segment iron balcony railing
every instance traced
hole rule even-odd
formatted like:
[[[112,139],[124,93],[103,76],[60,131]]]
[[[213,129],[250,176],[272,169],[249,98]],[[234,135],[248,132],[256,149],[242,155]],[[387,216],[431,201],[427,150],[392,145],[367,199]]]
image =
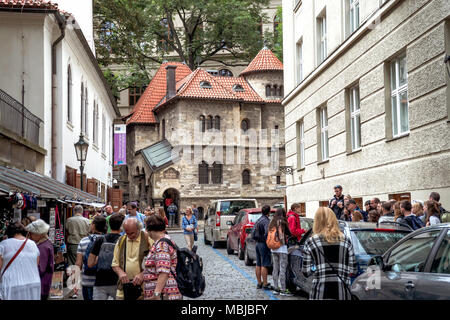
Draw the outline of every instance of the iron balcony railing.
[[[17,134],[30,142],[34,143],[35,145],[39,145],[40,125],[43,121],[32,113],[19,102],[2,90],[0,88],[0,126],[1,126]]]

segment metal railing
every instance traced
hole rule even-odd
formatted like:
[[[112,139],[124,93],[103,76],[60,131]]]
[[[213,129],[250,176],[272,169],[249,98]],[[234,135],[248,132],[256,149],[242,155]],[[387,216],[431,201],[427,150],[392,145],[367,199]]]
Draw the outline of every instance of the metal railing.
[[[39,141],[40,125],[43,121],[30,112],[30,111],[19,102],[2,90],[0,88],[0,126],[1,126],[13,132],[36,145],[39,145]]]

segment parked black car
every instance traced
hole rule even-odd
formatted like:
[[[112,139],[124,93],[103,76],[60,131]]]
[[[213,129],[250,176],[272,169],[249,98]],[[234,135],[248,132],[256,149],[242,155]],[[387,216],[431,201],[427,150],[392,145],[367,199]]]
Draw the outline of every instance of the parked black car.
[[[411,232],[411,229],[396,223],[389,222],[379,224],[364,222],[351,222],[339,221],[340,228],[351,240],[353,245],[356,258],[358,271],[357,274],[352,276],[352,281],[367,269],[369,261],[373,256],[380,255],[387,251],[389,248]],[[302,272],[302,252],[305,241],[312,235],[312,228],[303,236],[299,243],[288,248],[289,260],[287,273],[287,286],[292,292],[297,291],[297,288],[309,294],[313,277],[305,278]]]

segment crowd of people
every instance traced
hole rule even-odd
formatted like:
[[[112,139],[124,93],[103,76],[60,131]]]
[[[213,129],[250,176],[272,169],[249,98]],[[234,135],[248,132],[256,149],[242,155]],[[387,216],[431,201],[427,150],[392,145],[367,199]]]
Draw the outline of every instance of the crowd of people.
[[[419,201],[397,201],[393,200],[381,201],[377,198],[373,198],[365,203],[365,210],[360,209],[354,199],[349,195],[344,195],[342,186],[338,185],[334,187],[335,195],[330,199],[328,207],[319,207],[315,213],[312,234],[304,243],[303,252],[302,271],[305,277],[313,277],[310,299],[328,299],[349,300],[352,296],[350,291],[351,279],[350,275],[357,272],[355,255],[351,241],[339,228],[339,220],[358,222],[366,222],[379,223],[383,221],[393,221],[413,230],[443,222],[450,222],[449,213],[439,204],[440,196],[436,191],[431,193],[428,200],[423,203]],[[301,211],[301,204],[294,203],[287,215],[283,208],[278,208],[272,219],[269,218],[270,212],[270,206],[263,206],[262,215],[254,225],[251,236],[256,242],[256,265],[255,272],[257,283],[257,289],[272,290],[272,294],[288,296],[293,295],[286,287],[286,273],[288,262],[288,244],[292,238],[296,244],[307,230],[301,228],[300,217],[305,216]],[[274,285],[267,282],[268,269],[272,264],[273,268],[272,276]]]
[[[366,201],[364,205],[365,210],[360,209],[355,200],[349,195],[344,195],[342,186],[338,185],[334,187],[335,196],[329,202],[329,207],[335,214],[337,219],[347,221],[358,222],[362,221],[367,222],[379,223],[385,221],[394,221],[407,226],[415,230],[422,227],[438,224],[442,222],[450,222],[450,214],[442,206],[440,202],[440,194],[436,192],[432,192],[427,201],[415,200],[411,202],[408,200],[399,201],[393,200],[382,201],[378,198],[374,198]]]
[[[171,239],[166,230],[170,223],[163,208],[146,208],[143,213],[139,213],[137,202],[130,202],[115,213],[110,205],[96,211],[89,219],[83,216],[84,208],[77,204],[73,209],[73,216],[66,220],[67,270],[68,286],[73,287],[70,297],[75,299],[81,293],[84,300],[109,300],[165,299],[174,300],[182,298],[175,279],[177,260],[177,251],[161,238]],[[52,242],[48,238],[49,225],[43,220],[31,217],[19,222],[8,225],[6,240],[0,242],[0,300],[48,300],[54,269],[54,251]],[[191,251],[197,238],[198,230],[197,220],[198,212],[194,207],[188,207],[182,219],[182,226],[187,246]],[[78,285],[77,271],[81,278],[81,289]]]

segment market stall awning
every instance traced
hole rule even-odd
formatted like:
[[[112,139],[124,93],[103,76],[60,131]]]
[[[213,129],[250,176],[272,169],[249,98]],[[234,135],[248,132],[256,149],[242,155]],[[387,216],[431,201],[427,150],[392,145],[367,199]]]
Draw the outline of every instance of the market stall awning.
[[[0,166],[0,191],[11,192],[19,192],[32,194],[45,199],[55,199],[65,201],[78,201],[84,204],[100,204],[104,202],[98,197],[88,193],[67,185],[49,177],[44,176],[35,172],[19,170],[19,169],[2,166]]]

